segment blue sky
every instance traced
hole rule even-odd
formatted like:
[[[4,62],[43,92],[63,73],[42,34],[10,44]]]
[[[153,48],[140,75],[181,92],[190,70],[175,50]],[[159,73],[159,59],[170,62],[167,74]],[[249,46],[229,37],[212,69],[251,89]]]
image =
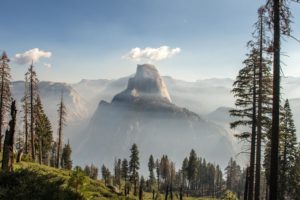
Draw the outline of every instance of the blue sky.
[[[18,53],[23,53],[31,49],[36,48],[51,53],[51,58],[42,58],[35,64],[40,80],[71,82],[77,82],[82,79],[117,78],[135,73],[136,64],[144,61],[135,62],[121,58],[132,49],[138,47],[142,49],[148,47],[156,48],[167,45],[171,48],[180,48],[180,52],[172,57],[161,61],[153,61],[163,75],[169,75],[179,79],[192,80],[214,77],[235,77],[247,52],[246,43],[251,37],[258,7],[263,4],[265,0],[140,0],[30,0],[24,1],[16,0],[2,1],[0,14],[2,27],[0,33],[0,50],[5,50],[11,58]],[[284,51],[290,55],[283,60],[287,64],[284,68],[285,75],[300,76],[300,44],[288,39],[284,44]],[[11,64],[14,81],[22,79],[28,66],[24,64],[18,64],[13,60]],[[300,5],[294,5],[294,35],[300,39]],[[51,68],[44,67],[44,63],[51,64]]]

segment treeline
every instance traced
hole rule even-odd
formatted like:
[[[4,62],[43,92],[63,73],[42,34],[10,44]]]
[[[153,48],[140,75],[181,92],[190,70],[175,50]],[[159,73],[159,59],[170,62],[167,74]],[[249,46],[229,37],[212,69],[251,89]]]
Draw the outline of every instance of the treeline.
[[[189,196],[198,197],[222,197],[227,190],[230,190],[237,193],[238,195],[242,195],[243,188],[245,180],[245,172],[236,162],[231,159],[227,168],[226,169],[226,180],[223,179],[223,174],[220,166],[206,161],[205,158],[198,157],[195,151],[191,150],[190,155],[184,159],[180,168],[176,169],[175,163],[166,155],[155,159],[151,154],[148,161],[148,176],[143,176],[139,174],[140,165],[139,158],[139,151],[137,145],[133,144],[130,150],[130,158],[119,159],[115,159],[114,164],[114,168],[110,170],[107,166],[103,165],[101,168],[101,172],[102,178],[106,186],[113,187],[115,191],[126,196],[131,195],[138,196],[141,200],[143,196],[143,192],[152,193],[152,199],[156,199],[162,196],[166,199],[182,199]],[[86,175],[97,180],[98,168],[93,165],[87,166],[83,170]]]
[[[267,3],[258,9],[258,19],[254,26],[253,39],[249,41],[247,45],[249,50],[246,58],[243,62],[243,67],[239,72],[233,85],[232,93],[236,99],[235,104],[236,107],[230,111],[230,115],[238,118],[230,124],[232,128],[243,127],[241,132],[235,135],[249,145],[249,160],[248,167],[246,171],[246,179],[244,189],[240,188],[239,192],[244,191],[244,200],[253,200],[268,199],[272,200],[281,199],[300,199],[300,189],[299,185],[300,181],[300,167],[299,163],[300,155],[299,146],[297,143],[296,130],[291,109],[287,98],[283,103],[280,91],[280,41],[282,36],[291,36],[291,29],[290,24],[292,15],[289,7],[288,0],[268,0]]]
[[[25,75],[24,95],[21,101],[21,111],[17,111],[16,101],[13,98],[11,94],[11,78],[9,62],[10,61],[6,53],[4,51],[0,59],[0,151],[3,154],[2,169],[8,171],[13,171],[13,163],[15,159],[18,163],[21,159],[58,168],[72,169],[71,151],[72,152],[69,142],[67,144],[63,144],[63,131],[66,121],[66,109],[63,98],[63,93],[61,96],[61,100],[58,105],[58,130],[57,139],[53,139],[53,133],[52,126],[48,117],[44,111],[42,102],[39,93],[38,85],[39,81],[35,70],[32,63]],[[16,127],[18,123],[17,114],[23,120],[19,124],[23,125],[23,130],[16,132]],[[2,142],[4,128],[8,125],[9,128],[5,132],[4,142]],[[10,119],[9,123],[6,122]]]

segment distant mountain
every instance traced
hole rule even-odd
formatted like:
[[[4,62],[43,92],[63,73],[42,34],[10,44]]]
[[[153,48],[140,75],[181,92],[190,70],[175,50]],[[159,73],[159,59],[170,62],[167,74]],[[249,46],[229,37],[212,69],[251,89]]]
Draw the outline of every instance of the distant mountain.
[[[135,75],[119,78],[121,79],[109,80],[105,79],[91,80],[84,79],[79,82],[74,84],[60,83],[44,81],[40,82],[39,88],[46,113],[49,116],[53,126],[54,134],[57,132],[57,105],[60,100],[61,91],[63,91],[65,101],[68,111],[68,121],[64,132],[65,138],[70,140],[73,145],[74,152],[78,152],[84,136],[83,130],[85,130],[92,117],[96,115],[95,111],[99,112],[99,101],[104,100],[101,104],[110,106],[114,103],[106,103],[113,101],[114,97],[122,91],[126,91],[128,82]],[[199,80],[194,82],[190,82],[176,79],[169,76],[163,76],[159,78],[166,86],[168,94],[163,95],[169,99],[178,108],[185,108],[200,116],[203,121],[207,122],[213,126],[221,129],[220,134],[222,134],[234,145],[234,152],[239,152],[240,144],[232,136],[240,130],[231,130],[229,127],[229,122],[232,121],[227,113],[228,109],[234,106],[234,96],[230,93],[234,79],[222,78],[216,78]],[[282,77],[282,88],[283,98],[289,98],[297,130],[300,129],[300,77]],[[12,83],[12,91],[14,98],[17,100],[19,108],[21,106],[20,100],[24,94],[24,81],[17,81]],[[140,122],[136,120],[136,125],[132,120],[131,124],[132,128],[137,126]],[[297,131],[298,135],[298,141],[300,138],[300,131]],[[22,112],[19,112],[19,120],[22,116]],[[22,124],[17,128],[22,129]],[[131,89],[126,92],[133,92]],[[161,126],[159,123],[154,126]],[[136,117],[139,115],[134,113]],[[165,120],[160,120],[160,123]]]
[[[164,80],[160,76],[156,68],[152,65],[139,65],[135,76],[129,79],[128,84],[126,89],[115,96],[111,102],[101,101],[87,128],[83,133],[85,140],[81,143],[77,153],[82,162],[101,161],[111,165],[113,156],[120,157],[128,157],[128,150],[133,143],[137,143],[141,150],[142,163],[147,163],[148,157],[152,154],[157,157],[167,153],[179,166],[184,156],[189,155],[189,151],[193,148],[208,159],[220,163],[223,167],[227,163],[229,158],[234,154],[232,143],[226,136],[226,130],[219,126],[203,119],[197,114],[185,108],[179,107],[173,103]]]
[[[49,117],[52,123],[52,127],[55,135],[57,130],[58,105],[60,101],[61,95],[63,92],[64,100],[66,105],[67,111],[67,123],[68,125],[65,129],[65,136],[68,138],[72,137],[72,134],[78,133],[79,124],[83,125],[85,120],[89,117],[87,109],[87,101],[82,100],[81,96],[70,84],[44,81],[41,81],[38,86],[42,102],[44,106],[44,110]],[[12,83],[12,96],[17,100],[19,109],[17,110],[21,110],[21,100],[24,95],[24,81],[17,81]],[[21,111],[18,116],[21,120],[23,114]],[[22,126],[18,128],[22,129]]]

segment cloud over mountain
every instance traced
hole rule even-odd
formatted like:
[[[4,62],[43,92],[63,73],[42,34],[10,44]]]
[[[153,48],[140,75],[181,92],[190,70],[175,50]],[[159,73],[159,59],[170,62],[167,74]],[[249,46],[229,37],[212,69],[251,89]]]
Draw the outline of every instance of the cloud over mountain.
[[[14,56],[14,61],[19,64],[23,65],[24,64],[30,64],[32,62],[37,62],[42,58],[50,58],[52,56],[52,52],[49,52],[41,50],[38,48],[34,48],[29,50],[24,52],[25,53],[19,53]]]
[[[155,48],[147,47],[143,49],[142,49],[138,47],[131,49],[131,51],[124,55],[122,58],[134,61],[139,61],[143,60],[152,61],[158,61],[166,59],[171,57],[181,52],[181,49],[177,47],[178,48],[171,48],[167,46],[160,46],[162,47]]]

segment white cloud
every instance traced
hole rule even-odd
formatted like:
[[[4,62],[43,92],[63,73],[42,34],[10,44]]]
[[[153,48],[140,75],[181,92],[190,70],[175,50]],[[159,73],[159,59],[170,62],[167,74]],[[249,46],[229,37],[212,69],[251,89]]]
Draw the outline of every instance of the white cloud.
[[[43,65],[47,68],[51,68],[53,66],[49,63],[43,63]]]
[[[23,53],[19,53],[14,56],[14,61],[19,64],[23,65],[24,64],[30,64],[32,62],[38,62],[40,58],[49,58],[53,55],[51,54],[53,53],[41,50],[38,48],[34,48],[32,49],[27,51]]]
[[[169,58],[181,52],[181,49],[179,48],[173,48],[173,49],[167,46],[160,46],[162,47],[154,48],[149,47],[142,49],[138,47],[131,49],[131,51],[123,56],[121,57],[124,59],[126,59],[134,61],[146,60],[151,61],[158,61]]]

